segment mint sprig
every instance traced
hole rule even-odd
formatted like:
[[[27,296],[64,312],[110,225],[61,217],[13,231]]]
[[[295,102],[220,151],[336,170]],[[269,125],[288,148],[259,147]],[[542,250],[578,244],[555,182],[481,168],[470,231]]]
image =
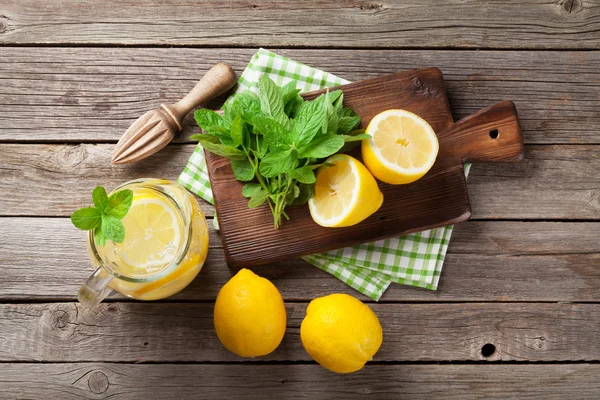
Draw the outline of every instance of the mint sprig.
[[[125,228],[121,221],[128,212],[131,206],[133,198],[133,192],[127,189],[116,192],[108,196],[104,187],[98,186],[92,191],[92,198],[94,207],[88,207],[82,208],[74,212],[71,216],[71,220],[74,226],[82,230],[94,230],[94,239],[97,244],[101,246],[105,245],[107,240],[111,240],[115,243],[123,243],[125,236]]]
[[[231,160],[232,169],[236,179],[247,183],[241,192],[249,200],[248,207],[253,208],[267,202],[273,214],[275,228],[279,228],[283,217],[289,219],[285,211],[285,206],[304,204],[314,195],[315,169],[321,166],[321,160],[341,151],[347,151],[362,140],[370,138],[362,129],[356,129],[360,124],[361,119],[353,110],[343,107],[343,94],[340,90],[325,93],[312,101],[306,101],[301,97],[294,81],[282,87],[277,86],[268,76],[262,75],[258,82],[259,95],[247,91],[233,96],[223,105],[223,116],[205,108],[195,111],[195,120],[205,133],[191,136],[208,151]]]

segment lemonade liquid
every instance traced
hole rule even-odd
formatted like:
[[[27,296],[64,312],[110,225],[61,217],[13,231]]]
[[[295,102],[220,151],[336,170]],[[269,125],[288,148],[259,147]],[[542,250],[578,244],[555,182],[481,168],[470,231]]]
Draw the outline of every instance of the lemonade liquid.
[[[114,277],[109,287],[129,297],[141,300],[156,300],[170,296],[182,290],[196,277],[206,260],[208,249],[208,231],[206,221],[196,199],[180,186],[168,181],[146,180],[138,184],[129,184],[118,188],[133,190],[132,206],[122,221],[125,228],[125,238],[123,243],[114,243],[108,240],[103,247],[90,242],[90,252],[95,251],[97,256]]]

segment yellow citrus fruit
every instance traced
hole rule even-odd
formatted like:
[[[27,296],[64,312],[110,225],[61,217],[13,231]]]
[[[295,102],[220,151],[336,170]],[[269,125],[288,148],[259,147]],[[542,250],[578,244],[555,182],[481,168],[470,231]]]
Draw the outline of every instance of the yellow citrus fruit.
[[[300,335],[304,348],[312,358],[325,368],[337,373],[350,373],[361,369],[377,352],[382,342],[382,328],[376,315],[369,307],[357,299],[347,294],[334,294],[315,299],[308,305],[306,316],[301,325]]]
[[[419,179],[428,172],[433,165],[438,154],[439,144],[434,131],[426,121],[417,115],[405,110],[391,109],[374,116],[365,132],[373,137],[362,141],[362,155],[365,165],[374,176],[384,182],[391,184],[404,184],[413,182]]]
[[[168,203],[165,197],[149,190],[135,192],[131,208],[122,221],[126,232],[126,236],[122,246],[121,257],[127,267],[135,269],[143,269],[160,268],[164,267],[165,260],[170,261],[175,255],[184,234],[183,229],[183,222],[176,212],[173,205]]]
[[[268,280],[259,276],[247,269],[242,269],[223,286],[218,294],[214,309],[214,323],[217,335],[222,344],[231,352],[243,357],[255,357],[269,354],[277,348],[283,338],[286,328],[286,312],[283,300],[277,288]]]
[[[354,225],[362,221],[378,210],[383,201],[383,195],[377,186],[377,182],[364,165],[350,155],[338,154],[329,158],[324,162],[333,165],[320,167],[316,176],[315,191],[315,196],[309,200],[309,210],[314,221],[321,226],[330,227],[345,227]]]

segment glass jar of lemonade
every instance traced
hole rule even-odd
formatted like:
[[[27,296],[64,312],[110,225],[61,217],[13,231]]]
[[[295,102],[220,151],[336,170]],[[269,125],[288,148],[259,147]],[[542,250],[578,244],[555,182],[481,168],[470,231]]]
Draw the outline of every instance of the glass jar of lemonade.
[[[133,192],[132,205],[122,221],[125,228],[125,240],[121,243],[115,243],[109,240],[102,247],[95,242],[93,230],[88,234],[88,252],[93,265],[97,269],[80,288],[78,299],[84,306],[93,307],[102,301],[112,289],[132,298],[142,300],[156,300],[170,296],[182,290],[196,277],[205,262],[208,251],[208,229],[206,220],[197,201],[184,187],[172,181],[153,179],[141,179],[128,182],[116,188],[113,192],[128,189]]]

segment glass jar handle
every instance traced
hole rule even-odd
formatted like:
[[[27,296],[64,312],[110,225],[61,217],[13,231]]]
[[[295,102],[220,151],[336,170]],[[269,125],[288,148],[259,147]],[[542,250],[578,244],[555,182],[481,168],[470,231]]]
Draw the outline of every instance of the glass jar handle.
[[[91,308],[99,304],[112,290],[108,286],[113,278],[113,276],[109,274],[100,266],[84,283],[79,290],[78,295],[78,300],[84,307]]]

